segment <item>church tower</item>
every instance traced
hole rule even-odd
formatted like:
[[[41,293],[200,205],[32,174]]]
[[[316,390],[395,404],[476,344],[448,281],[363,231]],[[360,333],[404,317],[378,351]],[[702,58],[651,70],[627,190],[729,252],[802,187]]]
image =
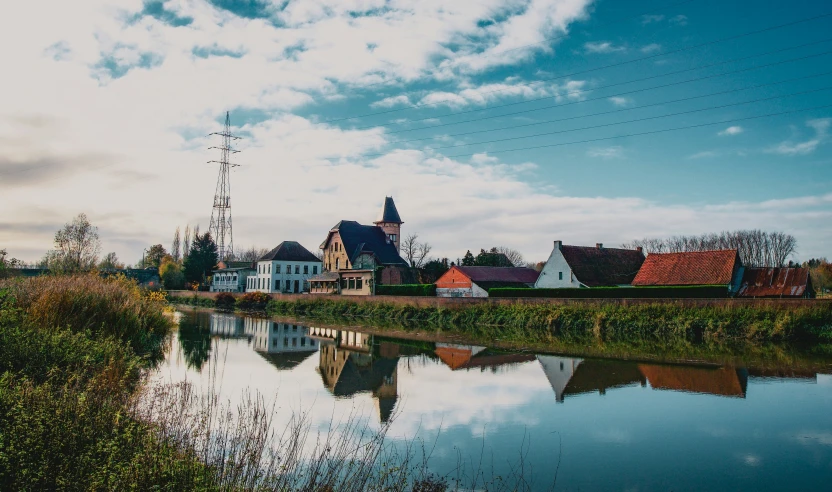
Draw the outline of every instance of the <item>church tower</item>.
[[[381,213],[378,220],[373,223],[382,229],[387,236],[389,242],[394,244],[398,253],[400,249],[401,240],[400,235],[400,230],[402,222],[392,197],[386,197]]]

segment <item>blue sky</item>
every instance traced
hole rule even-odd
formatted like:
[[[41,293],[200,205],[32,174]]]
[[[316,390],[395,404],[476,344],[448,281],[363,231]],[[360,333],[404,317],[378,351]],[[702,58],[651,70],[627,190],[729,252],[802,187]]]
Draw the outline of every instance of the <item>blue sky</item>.
[[[331,0],[227,2],[223,0],[115,1],[89,0],[68,5],[53,1],[49,19],[43,20],[41,5],[0,6],[0,47],[12,75],[0,100],[0,186],[5,196],[0,234],[11,255],[34,261],[50,246],[52,232],[78,212],[86,212],[101,229],[105,249],[132,263],[149,243],[169,244],[176,226],[207,225],[217,170],[204,162],[215,158],[204,135],[217,131],[227,109],[242,140],[232,181],[235,245],[269,247],[290,238],[314,249],[338,219],[372,222],[385,195],[394,195],[406,224],[404,234],[415,232],[434,246],[435,255],[456,258],[468,250],[506,244],[533,260],[545,259],[554,239],[573,244],[619,244],[634,238],[752,228],[789,231],[799,239],[799,259],[830,255],[832,204],[832,28],[832,8],[816,1],[769,2],[652,0],[493,0],[478,2]]]

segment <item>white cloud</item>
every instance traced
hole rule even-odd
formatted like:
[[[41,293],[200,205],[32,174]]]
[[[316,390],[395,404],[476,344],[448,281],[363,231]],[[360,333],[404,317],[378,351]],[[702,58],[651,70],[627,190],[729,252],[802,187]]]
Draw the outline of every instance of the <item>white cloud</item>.
[[[688,17],[684,15],[680,14],[669,19],[669,22],[681,26],[686,26],[688,23]]]
[[[396,106],[406,106],[410,105],[410,101],[409,96],[405,95],[398,95],[385,98],[381,100],[373,102],[370,106],[376,108],[374,107],[390,108]]]
[[[627,49],[622,46],[616,46],[609,42],[588,42],[584,44],[585,51],[588,53],[601,54],[606,54],[625,51]]]
[[[651,43],[651,44],[646,45],[641,48],[640,51],[645,54],[649,54],[654,53],[661,50],[662,46],[659,44],[655,43]]]
[[[732,136],[740,134],[744,132],[744,129],[740,126],[731,126],[719,132],[718,133],[719,136]]]
[[[815,119],[809,121],[805,124],[815,131],[815,136],[808,140],[800,142],[796,142],[788,140],[766,150],[765,152],[783,155],[806,155],[815,151],[819,146],[828,141],[829,137],[829,129],[832,124],[832,118],[825,118],[823,119]]]
[[[642,24],[644,25],[661,22],[666,17],[663,15],[657,15],[653,14],[655,15],[643,15],[642,18]]]
[[[499,100],[515,98],[534,99],[544,97],[553,97],[556,101],[569,100],[580,100],[586,97],[587,92],[583,89],[588,85],[587,81],[573,80],[560,84],[554,83],[532,82],[525,83],[515,80],[508,80],[501,83],[496,83],[473,86],[463,83],[457,92],[441,91],[433,91],[426,94],[419,100],[419,105],[446,106],[456,108],[471,105],[483,105]]]
[[[623,148],[620,146],[610,146],[612,147],[598,148],[594,148],[587,151],[587,155],[590,157],[596,157],[608,159],[613,158],[618,158],[623,157]]]
[[[618,96],[609,97],[609,101],[615,106],[624,107],[632,104],[633,100],[630,98]]]
[[[690,159],[695,159],[710,158],[715,157],[719,155],[719,153],[715,151],[703,151],[696,153],[688,157]]]

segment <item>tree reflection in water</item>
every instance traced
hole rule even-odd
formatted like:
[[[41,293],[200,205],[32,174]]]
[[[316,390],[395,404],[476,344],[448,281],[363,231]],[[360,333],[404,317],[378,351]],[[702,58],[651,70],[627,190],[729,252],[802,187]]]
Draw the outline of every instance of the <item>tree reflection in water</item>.
[[[196,313],[196,316],[183,316],[179,325],[179,343],[188,368],[201,372],[202,367],[208,360],[211,350],[211,340],[210,319],[207,313]]]

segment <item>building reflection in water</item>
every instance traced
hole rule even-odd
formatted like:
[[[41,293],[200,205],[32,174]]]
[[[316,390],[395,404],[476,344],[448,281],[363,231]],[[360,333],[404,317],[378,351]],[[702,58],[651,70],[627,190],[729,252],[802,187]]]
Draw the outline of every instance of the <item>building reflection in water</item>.
[[[787,373],[761,369],[725,366],[650,364],[621,360],[584,358],[502,351],[480,346],[424,341],[400,340],[348,330],[311,327],[274,321],[266,318],[243,317],[221,313],[184,318],[180,324],[179,338],[183,354],[189,368],[200,370],[211,354],[211,336],[246,338],[252,348],[278,370],[293,369],[319,350],[318,370],[326,389],[336,397],[348,398],[361,393],[370,393],[375,402],[380,421],[388,422],[398,402],[398,367],[400,358],[424,357],[446,366],[452,371],[499,372],[537,360],[554,393],[556,401],[561,403],[569,396],[593,393],[605,394],[608,390],[626,387],[648,387],[657,391],[675,391],[724,397],[745,398],[749,377],[816,379],[815,373],[791,370]]]
[[[398,364],[401,354],[399,344],[380,341],[376,344],[370,335],[348,330],[340,330],[312,327],[309,335],[321,341],[319,371],[325,386],[335,397],[349,397],[364,392],[371,392],[381,422],[388,422],[395,408],[398,398]]]

